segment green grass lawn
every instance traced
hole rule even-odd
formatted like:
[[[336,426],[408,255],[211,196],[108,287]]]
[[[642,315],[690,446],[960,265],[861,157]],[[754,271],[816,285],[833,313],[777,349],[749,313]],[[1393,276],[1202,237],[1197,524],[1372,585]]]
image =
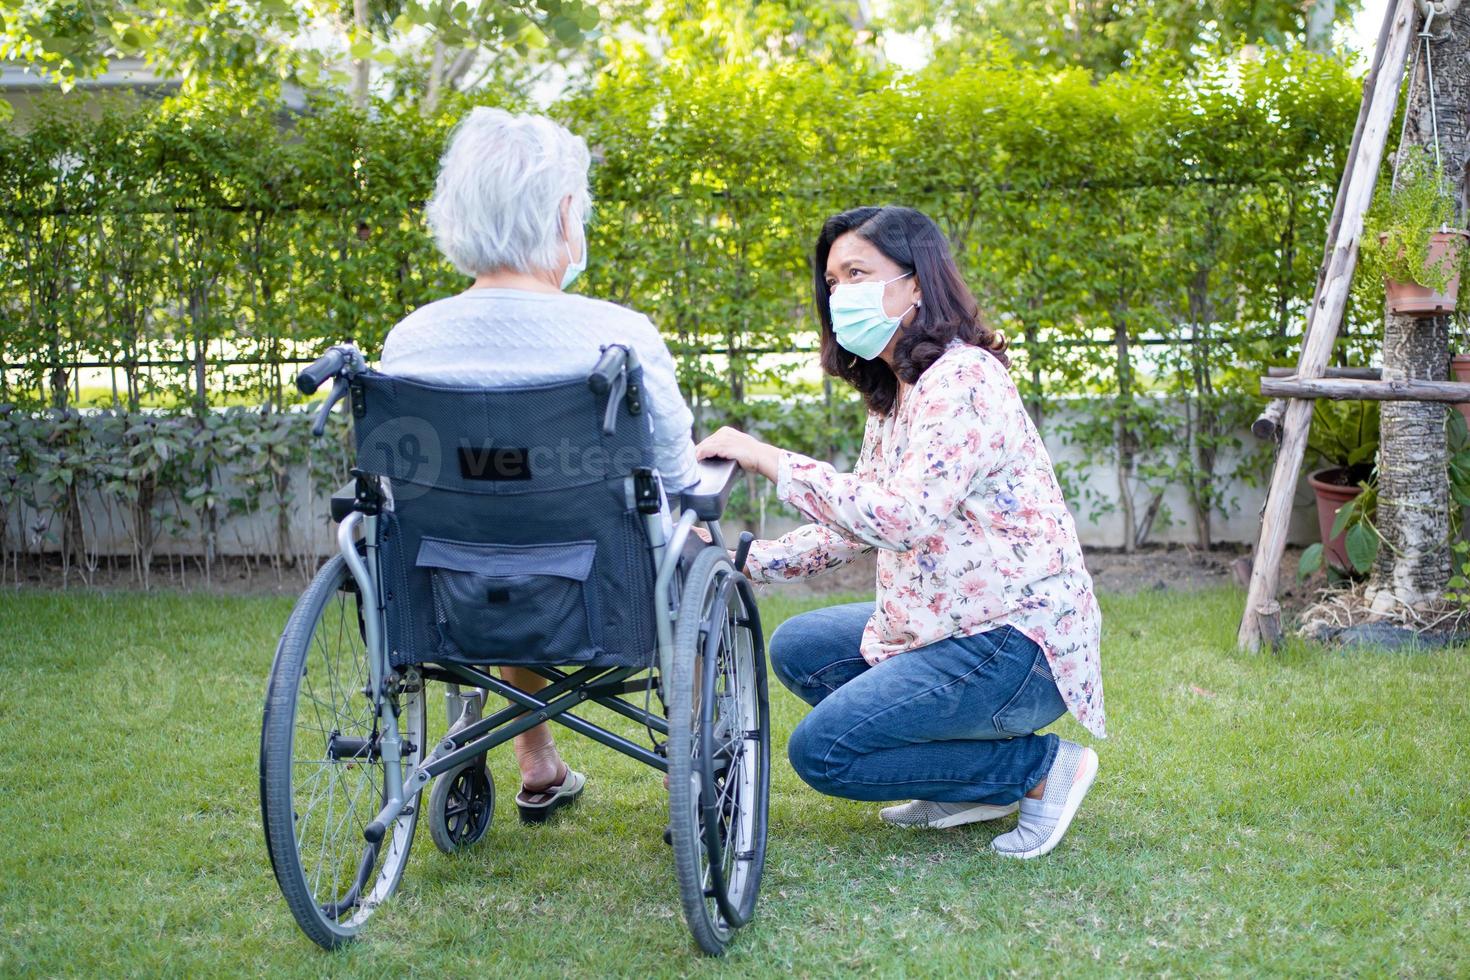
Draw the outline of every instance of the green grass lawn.
[[[521,827],[508,800],[516,785],[507,746],[491,760],[504,803],[482,844],[453,860],[440,854],[421,830],[403,887],[353,947],[324,954],[298,932],[272,880],[260,828],[255,757],[265,678],[289,602],[266,598],[19,593],[0,596],[0,662],[11,692],[0,701],[6,775],[0,810],[9,843],[0,850],[0,974],[523,975],[828,974],[834,972],[938,975],[1100,973],[1234,974],[1259,972],[1465,975],[1465,928],[1470,919],[1469,659],[1463,651],[1402,655],[1293,649],[1279,658],[1234,652],[1239,593],[1105,595],[1105,672],[1112,737],[1099,744],[1102,773],[1069,836],[1049,857],[1018,864],[992,857],[986,826],[935,833],[894,832],[878,823],[875,806],[822,798],[794,777],[781,749],[803,706],[773,685],[776,738],[770,852],[758,916],[719,962],[699,958],[679,916],[659,775],[588,741],[562,735],[568,757],[591,777],[584,801],[549,828]],[[762,600],[767,630],[803,607],[770,594]],[[1058,730],[1079,737],[1070,718]]]

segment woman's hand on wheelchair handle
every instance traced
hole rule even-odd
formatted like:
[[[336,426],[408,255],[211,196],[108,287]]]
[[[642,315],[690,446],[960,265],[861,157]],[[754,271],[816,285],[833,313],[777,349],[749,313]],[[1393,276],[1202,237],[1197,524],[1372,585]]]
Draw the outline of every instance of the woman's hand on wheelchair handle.
[[[724,426],[700,442],[696,448],[697,459],[718,458],[731,459],[748,472],[757,472],[773,481],[777,480],[777,468],[780,450],[732,427]]]

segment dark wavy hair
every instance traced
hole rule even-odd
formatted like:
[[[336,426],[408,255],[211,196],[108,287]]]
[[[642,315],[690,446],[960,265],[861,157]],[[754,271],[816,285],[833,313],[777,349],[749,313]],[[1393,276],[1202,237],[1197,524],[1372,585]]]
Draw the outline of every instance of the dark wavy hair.
[[[1005,338],[982,319],[974,297],[961,278],[947,242],[935,222],[915,209],[895,206],[875,207],[854,208],[829,218],[823,225],[814,250],[813,269],[815,304],[821,327],[820,361],[824,372],[850,382],[861,394],[871,412],[884,415],[895,405],[899,379],[911,385],[939,358],[953,338],[988,351],[1009,367]],[[832,326],[826,270],[830,249],[838,237],[851,232],[861,236],[906,273],[912,273],[922,293],[922,304],[902,331],[894,351],[893,370],[882,359],[864,360],[838,345]]]

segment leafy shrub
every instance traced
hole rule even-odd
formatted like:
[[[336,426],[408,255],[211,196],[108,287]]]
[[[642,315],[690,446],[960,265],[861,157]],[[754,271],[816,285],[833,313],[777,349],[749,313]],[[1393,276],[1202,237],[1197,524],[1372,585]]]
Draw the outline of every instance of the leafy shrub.
[[[703,432],[725,423],[766,427],[790,448],[828,458],[860,435],[861,410],[849,392],[813,381],[810,246],[824,217],[857,204],[904,202],[932,214],[948,236],[967,280],[1014,345],[1014,377],[1044,431],[1051,401],[1088,396],[1099,420],[1065,434],[1089,455],[1112,463],[1125,490],[1078,503],[1131,515],[1130,543],[1175,519],[1155,505],[1169,485],[1185,481],[1204,545],[1211,515],[1228,512],[1219,485],[1261,471],[1260,455],[1233,444],[1228,422],[1250,406],[1259,369],[1291,352],[1360,91],[1342,64],[1308,55],[1270,53],[1258,62],[1205,62],[1189,75],[1158,69],[1097,80],[1080,71],[1038,71],[992,50],[965,66],[904,75],[857,65],[619,64],[550,108],[597,148],[587,291],[648,312],[668,340]],[[211,406],[268,404],[273,416],[297,404],[289,384],[296,362],[346,338],[374,356],[386,332],[408,311],[467,285],[436,253],[421,216],[447,132],[468,104],[455,98],[434,118],[390,102],[363,113],[325,102],[283,127],[275,106],[223,90],[183,100],[42,108],[31,130],[0,129],[0,398],[33,408],[70,405],[78,362],[108,365],[122,412],[157,403],[204,421]],[[229,442],[200,420],[175,465],[192,476],[165,511],[214,548],[211,529],[232,507],[211,488]],[[279,514],[299,488],[281,486],[268,448],[246,508]],[[1159,411],[1161,400],[1183,406],[1182,420]],[[1374,343],[1349,329],[1345,349]]]

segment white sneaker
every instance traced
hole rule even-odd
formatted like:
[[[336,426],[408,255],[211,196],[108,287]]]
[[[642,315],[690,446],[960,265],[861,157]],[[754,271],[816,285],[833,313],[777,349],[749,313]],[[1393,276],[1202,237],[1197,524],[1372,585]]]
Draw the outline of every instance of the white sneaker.
[[[994,805],[974,803],[950,803],[914,800],[909,803],[885,808],[880,811],[880,818],[891,825],[914,828],[943,829],[970,823],[995,820],[1017,812],[1019,804]]]
[[[1060,842],[1097,775],[1099,765],[1096,753],[1090,748],[1062,740],[1046,779],[1046,787],[1041,799],[1022,798],[1020,802],[1020,818],[1016,828],[995,838],[991,846],[998,855],[1026,859],[1046,854]]]

